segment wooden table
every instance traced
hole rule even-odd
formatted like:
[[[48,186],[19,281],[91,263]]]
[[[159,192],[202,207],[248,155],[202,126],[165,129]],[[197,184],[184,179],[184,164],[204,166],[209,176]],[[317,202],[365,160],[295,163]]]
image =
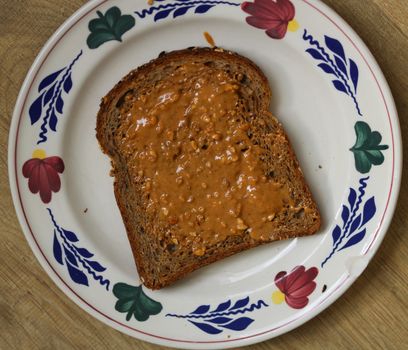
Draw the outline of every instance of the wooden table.
[[[58,289],[38,264],[23,235],[15,214],[9,189],[7,170],[7,148],[9,124],[18,92],[25,76],[34,59],[45,42],[62,23],[68,17],[83,4],[84,0],[57,1],[39,0],[0,0],[0,149],[0,349],[150,349],[166,349],[136,340],[102,324],[78,307]],[[392,224],[379,251],[364,273],[345,294],[341,299],[317,317],[301,327],[280,337],[249,347],[254,350],[279,349],[408,349],[408,184],[403,176],[400,198]],[[353,27],[366,43],[378,61],[389,83],[397,105],[403,136],[408,137],[408,0],[324,0],[334,9]],[[407,161],[408,147],[404,145],[405,161]]]

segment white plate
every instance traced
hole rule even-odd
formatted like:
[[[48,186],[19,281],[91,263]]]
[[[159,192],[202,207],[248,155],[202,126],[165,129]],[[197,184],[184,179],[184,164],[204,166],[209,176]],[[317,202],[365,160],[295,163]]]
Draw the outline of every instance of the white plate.
[[[66,21],[47,43],[35,61],[22,87],[13,116],[9,144],[10,184],[18,217],[30,246],[45,270],[62,290],[83,309],[110,326],[140,339],[168,346],[205,349],[235,347],[265,340],[293,329],[319,313],[340,296],[362,272],[381,243],[391,220],[399,191],[401,170],[401,139],[396,109],[386,81],[370,52],[348,25],[323,3],[310,0],[256,0],[255,4],[241,5],[233,0],[200,0],[156,1],[152,7],[144,1],[95,0],[87,4]],[[156,57],[162,51],[207,45],[202,32],[210,32],[217,45],[239,52],[255,61],[269,78],[273,93],[272,110],[284,124],[321,211],[323,227],[315,236],[265,245],[237,255],[202,269],[172,287],[153,292],[140,285],[123,224],[114,199],[109,160],[101,153],[95,135],[95,123],[100,99],[118,80],[132,69]],[[290,276],[274,281],[284,275],[285,270]]]

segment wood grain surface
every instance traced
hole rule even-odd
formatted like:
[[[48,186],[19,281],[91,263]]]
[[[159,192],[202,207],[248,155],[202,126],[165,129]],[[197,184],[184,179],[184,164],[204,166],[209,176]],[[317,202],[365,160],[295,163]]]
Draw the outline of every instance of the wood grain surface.
[[[131,338],[99,322],[77,306],[57,288],[40,266],[26,242],[16,217],[9,189],[7,170],[7,147],[9,127],[13,108],[23,80],[34,59],[45,42],[62,23],[86,1],[80,0],[0,0],[0,194],[0,349],[137,349],[156,350],[165,348]],[[364,273],[343,296],[324,312],[304,325],[280,337],[248,347],[255,350],[290,349],[408,349],[408,183],[404,173],[397,209],[391,226],[380,249]],[[356,31],[366,43],[378,61],[389,83],[397,105],[403,137],[408,137],[408,0],[324,0],[327,4],[337,11]],[[404,144],[404,159],[407,164],[408,148]]]

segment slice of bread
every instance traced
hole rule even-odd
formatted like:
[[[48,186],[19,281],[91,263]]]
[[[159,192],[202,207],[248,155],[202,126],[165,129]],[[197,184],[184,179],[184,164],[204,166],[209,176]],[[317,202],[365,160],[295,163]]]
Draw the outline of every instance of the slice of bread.
[[[191,48],[162,54],[159,57],[131,72],[118,83],[102,100],[97,119],[96,135],[103,151],[111,158],[115,195],[126,229],[141,281],[150,289],[159,289],[173,283],[194,270],[241,251],[269,242],[313,234],[320,228],[320,214],[306,183],[293,150],[281,124],[269,111],[271,92],[267,79],[259,68],[250,60],[235,53],[218,48]]]

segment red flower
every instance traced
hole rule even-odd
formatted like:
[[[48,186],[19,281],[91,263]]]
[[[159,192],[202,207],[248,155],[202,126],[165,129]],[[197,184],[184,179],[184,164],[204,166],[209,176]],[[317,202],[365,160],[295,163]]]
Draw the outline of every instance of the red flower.
[[[298,309],[305,307],[308,303],[308,296],[316,289],[316,283],[313,281],[318,274],[318,270],[315,266],[305,271],[305,266],[296,266],[288,275],[285,270],[278,273],[275,278],[275,283],[280,291],[275,292],[272,297],[274,302],[277,303],[282,302],[284,299],[288,305],[293,308]]]
[[[45,204],[51,202],[52,192],[58,192],[61,186],[61,182],[58,173],[62,173],[64,170],[64,164],[62,158],[55,156],[45,158],[32,158],[24,163],[22,170],[24,177],[28,178],[28,185],[31,192],[35,194],[39,192],[41,199]]]
[[[282,39],[285,35],[287,31],[289,22],[293,21],[295,14],[295,6],[288,0],[254,0],[254,3],[247,2],[243,2],[241,6],[243,11],[251,15],[246,18],[247,23],[257,28],[266,29],[266,34],[275,39]]]

